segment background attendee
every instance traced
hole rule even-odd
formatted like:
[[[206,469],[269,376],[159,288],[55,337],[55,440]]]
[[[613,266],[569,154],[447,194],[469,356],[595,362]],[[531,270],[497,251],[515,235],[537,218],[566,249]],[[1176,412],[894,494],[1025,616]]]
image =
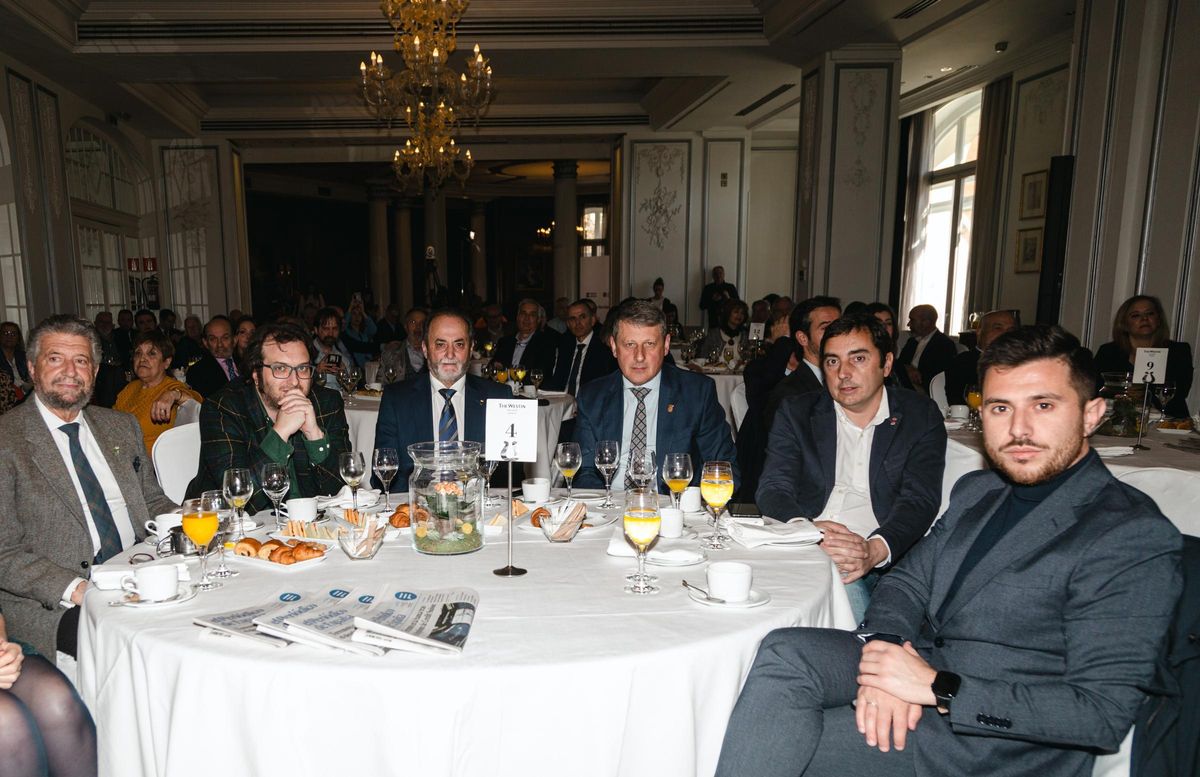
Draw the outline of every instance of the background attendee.
[[[570,301],[567,297],[557,297],[554,302],[554,317],[547,321],[546,327],[561,334],[566,334],[568,330],[567,325],[567,311]]]
[[[561,339],[559,346],[554,374],[545,387],[552,390],[566,391],[574,396],[578,389],[590,381],[616,371],[617,363],[603,333],[602,327],[596,322],[595,311],[582,298],[568,307],[568,318],[569,334]]]
[[[422,346],[429,372],[418,373],[402,382],[385,386],[380,406],[374,448],[393,448],[400,453],[400,467],[389,487],[393,493],[407,491],[413,463],[407,452],[408,446],[418,442],[468,440],[485,444],[485,403],[488,398],[513,398],[509,387],[466,373],[472,346],[472,325],[464,313],[449,309],[434,311],[426,321]]]
[[[721,307],[719,318],[719,325],[710,329],[698,352],[706,358],[715,352],[733,348],[735,353],[742,344],[747,342],[746,327],[749,311],[746,303],[740,300],[727,300]]]
[[[216,315],[207,323],[204,330],[205,344],[207,352],[201,359],[188,368],[186,374],[186,382],[206,399],[230,382],[240,376],[233,354],[233,331],[231,321],[223,315]]]
[[[127,382],[123,360],[116,342],[114,321],[111,313],[107,311],[99,311],[93,319],[93,323],[101,343],[101,359],[91,404],[103,407],[112,407],[118,394],[125,386]]]
[[[137,311],[134,316],[135,332],[147,332],[158,327],[158,320],[156,314],[152,311],[143,307]]]
[[[362,369],[368,361],[373,359],[378,352],[378,347],[375,342],[376,326],[374,322],[366,313],[362,297],[356,294],[351,300],[346,313],[341,338],[343,344],[353,357],[355,366]]]
[[[127,371],[130,367],[130,358],[132,350],[132,338],[135,333],[133,311],[126,309],[120,309],[117,315],[117,327],[114,332],[114,338],[121,356],[123,365]]]
[[[183,336],[178,339],[175,344],[176,348],[175,355],[172,361],[175,369],[181,369],[185,370],[201,358],[206,352],[204,345],[203,325],[199,317],[195,315],[187,315],[184,320]]]
[[[545,318],[545,311],[534,299],[523,299],[517,304],[516,333],[500,338],[491,356],[493,361],[505,366],[521,365],[531,370],[538,369],[542,371],[544,378],[551,377],[557,350],[559,337],[555,332],[544,332],[541,328]]]
[[[897,351],[897,344],[896,313],[887,303],[877,302],[868,303],[865,311],[872,315],[883,324],[889,335],[893,340],[893,351]],[[887,384],[912,390],[914,387],[906,369],[899,366],[897,361],[887,380]]]
[[[9,628],[45,655],[54,655],[55,648],[75,656],[79,611],[92,565],[112,558],[145,537],[144,523],[155,515],[178,509],[161,491],[137,421],[128,414],[87,405],[93,389],[101,347],[91,322],[60,314],[44,320],[29,335],[28,362],[34,397],[0,417],[0,604]]]
[[[183,334],[177,327],[178,319],[173,310],[164,308],[159,311],[158,317],[159,325],[159,329],[174,342]]]
[[[500,305],[492,303],[483,307],[482,318],[475,324],[475,337],[478,344],[490,343],[495,344],[503,337],[511,333],[511,327]]]
[[[735,300],[739,298],[735,285],[725,282],[725,269],[721,266],[714,266],[712,270],[712,281],[704,286],[701,292],[699,305],[702,313],[707,312],[706,320],[708,328],[716,327],[720,324],[719,317],[721,308],[726,300]]]
[[[249,372],[245,359],[249,343],[257,327],[254,318],[248,315],[244,315],[235,321],[233,355],[237,365],[239,373],[244,376]]]
[[[885,387],[884,381],[893,366],[892,342],[885,329],[872,315],[839,318],[827,327],[819,349],[826,390],[786,398],[779,407],[771,431],[756,501],[763,514],[785,521],[797,516],[813,519],[826,534],[821,547],[837,564],[857,619],[862,617],[879,572],[899,561],[930,527],[940,508],[947,436],[942,415],[936,403],[907,390]]]
[[[966,391],[969,386],[978,386],[977,366],[981,352],[999,336],[1020,326],[1019,312],[1014,310],[995,310],[987,313],[981,318],[977,339],[977,346],[957,355],[945,372],[946,378],[945,389],[947,405],[966,405]]]
[[[952,339],[937,329],[938,312],[932,305],[917,305],[910,311],[908,325],[912,336],[905,344],[898,357],[898,364],[906,371],[912,386],[927,394],[930,380],[938,373],[945,371],[957,353],[957,348]]]
[[[771,318],[771,313],[770,304],[764,299],[760,299],[751,304],[751,313],[749,323],[761,323],[768,324]]]
[[[1163,410],[1166,416],[1174,418],[1189,418],[1186,400],[1193,382],[1192,352],[1189,343],[1170,340],[1170,328],[1160,301],[1154,296],[1138,295],[1127,299],[1117,310],[1112,327],[1112,340],[1100,346],[1095,355],[1097,372],[1133,373],[1136,348],[1143,347],[1169,348],[1163,380],[1175,383],[1175,396]],[[1138,383],[1141,377],[1133,374],[1132,381]]]
[[[386,307],[384,316],[376,322],[377,327],[375,340],[377,345],[381,347],[387,344],[403,340],[405,336],[400,306],[395,303],[391,303]]]
[[[339,473],[338,455],[351,450],[341,394],[318,384],[313,365],[314,352],[308,332],[290,323],[271,323],[258,328],[248,344],[246,358],[250,371],[249,380],[234,382],[204,402],[200,412],[201,451],[199,472],[188,488],[188,496],[197,496],[205,490],[221,488],[225,470],[242,466],[257,474],[264,463],[273,462],[288,466],[290,480],[289,498],[308,497],[337,493],[344,484]],[[270,509],[272,501],[259,489],[250,502],[252,510]]]
[[[341,339],[342,316],[335,307],[325,307],[317,313],[313,342],[316,352],[314,359],[319,379],[328,389],[339,390],[338,374],[354,364],[353,358]]]
[[[770,432],[776,410],[784,399],[788,397],[820,390],[824,383],[824,373],[820,365],[820,344],[827,327],[841,315],[840,301],[835,297],[817,296],[805,300],[793,308],[789,316],[789,324],[798,357],[798,364],[791,373],[777,383],[768,395],[763,417],[766,431]]]
[[[424,308],[414,307],[405,314],[403,329],[404,338],[401,342],[383,350],[381,354],[380,374],[384,376],[390,367],[393,371],[395,380],[408,378],[423,370],[425,366],[425,358],[422,346],[424,327],[428,314]]]
[[[647,300],[661,311],[665,304],[669,304],[670,300],[664,296],[665,286],[663,279],[660,277],[654,280],[652,287],[652,296]]]
[[[32,385],[27,365],[27,359],[20,327],[16,322],[6,321],[0,324],[0,370],[7,374],[21,397],[29,391]]]
[[[113,408],[131,414],[137,419],[142,431],[146,451],[150,453],[157,438],[174,424],[178,407],[189,398],[202,403],[202,396],[191,388],[168,374],[175,349],[169,338],[159,331],[139,334],[134,340],[133,370],[136,377],[118,394]]]
[[[626,488],[627,453],[637,447],[652,448],[659,464],[667,452],[689,453],[693,463],[693,485],[699,484],[704,461],[728,461],[732,464],[735,489],[740,482],[730,428],[717,398],[715,384],[710,378],[665,364],[670,342],[662,312],[649,301],[636,300],[614,309],[611,349],[620,370],[588,383],[580,392],[574,437],[580,446],[583,466],[575,479],[580,486],[602,486],[604,481],[594,466],[597,440],[619,440],[623,457],[612,481],[615,489]],[[666,494],[666,487],[661,478],[654,478],[659,491]]]

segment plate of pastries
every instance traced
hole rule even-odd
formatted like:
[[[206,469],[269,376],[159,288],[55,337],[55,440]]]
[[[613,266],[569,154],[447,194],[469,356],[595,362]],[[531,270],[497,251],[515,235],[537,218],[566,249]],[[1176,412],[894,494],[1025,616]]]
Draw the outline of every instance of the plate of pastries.
[[[289,540],[274,538],[263,541],[248,537],[234,543],[234,560],[274,571],[285,571],[292,572],[325,561],[327,553],[327,547],[321,543],[304,540]]]

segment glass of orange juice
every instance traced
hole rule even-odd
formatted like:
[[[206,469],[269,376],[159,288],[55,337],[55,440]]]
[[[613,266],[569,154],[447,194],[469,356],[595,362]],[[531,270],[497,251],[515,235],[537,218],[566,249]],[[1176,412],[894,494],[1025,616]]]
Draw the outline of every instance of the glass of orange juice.
[[[637,550],[638,570],[624,590],[628,593],[643,595],[654,594],[660,590],[647,575],[645,569],[645,559],[647,551],[657,538],[661,521],[658,504],[658,493],[650,489],[632,489],[626,492],[623,519],[623,527],[625,535]]]
[[[967,428],[972,431],[981,431],[980,409],[982,405],[982,394],[978,385],[971,385],[967,387],[965,394],[966,402],[970,410],[970,415]]]
[[[721,515],[726,505],[732,497],[734,488],[731,463],[724,461],[708,461],[703,464],[700,487],[701,495],[711,512],[714,529],[713,533],[704,537],[701,546],[706,549],[721,550],[730,547],[724,543],[733,540],[724,530],[721,520]]]
[[[182,513],[182,531],[197,547],[201,555],[202,565],[202,576],[196,587],[201,590],[209,590],[222,586],[221,582],[211,579],[208,573],[208,558],[212,541],[218,530],[219,519],[215,509],[205,509],[204,500],[198,498],[185,500]]]

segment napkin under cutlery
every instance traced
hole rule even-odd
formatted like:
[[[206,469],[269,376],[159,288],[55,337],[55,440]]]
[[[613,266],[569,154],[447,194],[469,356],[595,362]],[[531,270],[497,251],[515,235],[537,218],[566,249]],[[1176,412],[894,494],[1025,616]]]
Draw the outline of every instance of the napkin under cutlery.
[[[320,510],[332,507],[343,508],[354,507],[354,500],[351,489],[348,485],[343,487],[336,495],[317,497],[317,505]],[[357,502],[360,508],[376,504],[381,496],[381,491],[376,489],[358,489]]]
[[[681,538],[677,539],[659,538],[657,546],[647,553],[647,560],[651,562],[663,561],[669,564],[678,564],[697,563],[703,560],[704,556],[695,546],[695,540]],[[607,550],[608,555],[629,558],[636,557],[636,552],[626,539],[622,525],[619,521],[614,528]]]
[[[738,522],[728,523],[729,534],[741,545],[748,548],[753,548],[765,545],[800,546],[814,545],[820,542],[824,533],[807,519],[793,519],[793,522],[781,523],[774,521],[766,521],[761,525],[751,525]]]

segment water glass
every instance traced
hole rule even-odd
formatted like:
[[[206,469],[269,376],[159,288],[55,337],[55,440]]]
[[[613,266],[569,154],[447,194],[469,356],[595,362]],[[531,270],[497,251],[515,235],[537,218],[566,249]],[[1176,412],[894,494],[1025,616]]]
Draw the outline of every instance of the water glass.
[[[596,468],[601,474],[605,481],[606,494],[604,502],[599,506],[609,510],[615,506],[612,497],[612,490],[611,483],[620,462],[620,442],[615,440],[603,440],[596,443],[595,464]]]
[[[376,475],[382,483],[385,496],[385,509],[390,513],[390,484],[399,469],[399,457],[396,449],[390,448],[376,448],[373,455],[373,467]]]

